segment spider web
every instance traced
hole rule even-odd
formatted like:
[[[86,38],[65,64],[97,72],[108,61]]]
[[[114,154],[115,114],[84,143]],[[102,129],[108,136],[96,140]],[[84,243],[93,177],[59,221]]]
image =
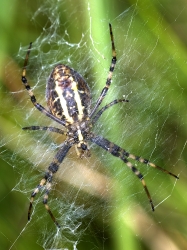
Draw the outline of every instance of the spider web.
[[[182,68],[179,77],[178,63],[178,50],[173,54],[170,47],[164,44],[178,44],[172,35],[170,28],[166,26],[163,19],[159,16],[155,26],[150,27],[150,22],[141,16],[142,11],[138,1],[131,6],[124,4],[123,9],[112,11],[112,6],[94,4],[90,1],[78,1],[50,0],[37,3],[28,15],[37,32],[30,55],[27,70],[27,77],[38,102],[46,108],[45,91],[46,82],[54,66],[59,63],[67,64],[82,75],[89,85],[92,95],[93,106],[105,84],[112,57],[108,23],[112,23],[117,56],[117,63],[112,80],[112,84],[103,105],[108,103],[115,99],[126,98],[130,103],[118,104],[107,110],[95,125],[94,132],[114,142],[133,154],[144,157],[176,174],[180,174],[179,166],[186,146],[186,140],[179,141],[179,132],[185,121],[176,108],[183,107],[182,99],[184,92],[181,82]],[[96,145],[90,144],[92,154],[90,158],[78,159],[74,148],[71,149],[54,178],[52,190],[49,197],[49,205],[61,227],[59,231],[55,226],[41,203],[44,192],[40,192],[35,198],[31,221],[27,224],[26,219],[27,207],[31,193],[43,177],[44,173],[65,137],[42,131],[22,131],[21,127],[35,125],[60,127],[42,114],[33,107],[25,90],[20,81],[19,91],[6,92],[8,98],[7,103],[14,97],[18,102],[13,109],[14,117],[9,121],[15,124],[5,129],[12,131],[1,139],[1,158],[13,168],[17,179],[11,193],[18,193],[25,196],[24,223],[22,229],[11,243],[8,249],[17,249],[23,237],[34,234],[38,249],[84,249],[83,242],[88,244],[87,249],[110,249],[111,242],[122,235],[131,240],[130,232],[134,232],[140,240],[141,247],[132,247],[132,249],[143,249],[144,243],[152,249],[145,235],[151,230],[155,230],[160,222],[163,226],[174,212],[165,210],[175,201],[176,180],[148,166],[133,162],[144,176],[159,215],[165,213],[165,217],[158,217],[152,214],[149,202],[139,180],[120,160],[99,149]],[[29,40],[28,44],[20,45],[16,59],[21,69],[29,44]],[[6,66],[6,75],[12,75],[11,84],[15,81],[16,75],[21,74],[17,69],[13,70],[13,61]],[[175,245],[170,237],[165,237],[166,242],[175,249]],[[171,36],[161,33],[161,27],[167,27],[166,32]],[[155,246],[160,249],[155,239]],[[129,239],[128,244],[129,250],[131,244]],[[173,209],[178,209],[174,204]],[[146,8],[152,8],[151,4]],[[4,114],[9,115],[7,110]],[[5,201],[3,197],[1,204]],[[145,225],[141,226],[143,220]]]

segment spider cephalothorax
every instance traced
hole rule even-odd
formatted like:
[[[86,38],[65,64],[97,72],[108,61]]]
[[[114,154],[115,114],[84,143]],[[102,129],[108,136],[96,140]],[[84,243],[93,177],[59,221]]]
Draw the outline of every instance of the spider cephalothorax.
[[[122,102],[128,102],[128,100],[122,99],[117,99],[104,106],[97,112],[98,108],[104,99],[111,84],[112,74],[114,70],[116,62],[116,54],[111,24],[109,24],[110,33],[112,48],[112,59],[106,83],[94,107],[91,109],[91,95],[88,85],[81,75],[69,67],[63,64],[58,64],[51,73],[46,86],[46,95],[49,111],[48,111],[36,101],[36,99],[26,79],[26,69],[30,52],[33,43],[31,43],[27,52],[22,73],[22,80],[34,106],[40,111],[53,120],[62,125],[62,129],[44,126],[38,126],[24,127],[25,130],[47,130],[61,134],[65,134],[67,137],[56,154],[42,180],[32,193],[28,213],[29,221],[32,208],[32,204],[35,196],[43,186],[46,189],[43,201],[44,204],[51,217],[57,226],[60,227],[52,213],[48,205],[48,195],[51,189],[52,177],[58,170],[60,165],[71,147],[75,145],[78,156],[82,157],[86,152],[86,156],[90,156],[88,141],[93,142],[114,156],[122,160],[133,172],[140,180],[144,188],[151,205],[153,212],[154,210],[154,206],[143,176],[128,159],[131,159],[158,169],[178,179],[179,177],[170,172],[141,157],[133,155],[120,147],[99,135],[92,134],[92,128],[104,111],[115,104]]]

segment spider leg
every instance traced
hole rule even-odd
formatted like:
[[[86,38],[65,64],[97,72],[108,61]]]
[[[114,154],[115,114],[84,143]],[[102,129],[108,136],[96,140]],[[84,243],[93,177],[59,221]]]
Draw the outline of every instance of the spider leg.
[[[143,176],[136,168],[132,163],[128,161],[128,157],[135,160],[139,161],[142,163],[148,164],[152,167],[158,168],[160,170],[168,174],[169,174],[178,179],[178,176],[177,176],[166,170],[159,167],[154,164],[149,162],[149,161],[144,159],[140,157],[136,157],[136,156],[130,154],[123,149],[117,145],[104,138],[100,136],[95,136],[93,135],[90,139],[91,141],[95,143],[99,146],[107,151],[114,156],[120,158],[133,172],[140,180],[143,186],[148,198],[151,205],[152,210],[154,211],[154,207],[151,196],[147,187]]]
[[[92,120],[94,124],[98,119],[99,119],[103,112],[109,108],[110,107],[120,102],[129,102],[129,100],[123,99],[117,99],[113,101],[101,108],[96,114],[93,118]]]
[[[109,25],[110,33],[112,48],[112,59],[108,75],[106,82],[106,85],[105,86],[101,92],[101,93],[97,101],[95,106],[90,114],[90,116],[91,118],[99,106],[102,102],[107,93],[108,90],[111,84],[112,75],[114,70],[117,59],[116,57],[116,53],[114,41],[112,29],[112,25],[110,23]]]
[[[26,69],[29,57],[30,51],[31,51],[32,43],[30,43],[25,59],[22,73],[22,79],[21,77],[22,82],[24,85],[26,89],[27,90],[30,97],[31,101],[36,108],[41,112],[45,114],[47,116],[64,126],[67,125],[68,125],[65,121],[61,120],[54,116],[49,112],[41,105],[38,103],[37,102],[36,98],[33,93],[30,87],[30,86],[27,81],[26,74]]]
[[[66,133],[62,130],[55,127],[40,126],[30,126],[28,127],[24,127],[21,129],[26,130],[50,130],[48,131],[53,132],[61,134],[65,134],[66,136]]]
[[[154,168],[156,168],[161,171],[174,177],[177,179],[178,179],[180,178],[176,175],[170,172],[165,169],[158,166],[148,160],[143,158],[139,156],[136,156],[125,151],[126,157],[129,158],[130,158],[144,164],[148,164],[150,166]]]
[[[28,212],[28,220],[30,220],[31,213],[32,209],[32,205],[34,200],[34,198],[36,195],[45,184],[46,183],[46,179],[44,177],[40,182],[39,186],[38,184],[37,186],[31,194],[30,202]]]
[[[28,220],[30,220],[31,210],[32,212],[32,206],[34,199],[34,198],[38,192],[39,192],[42,187],[45,187],[46,191],[43,200],[43,204],[44,204],[46,209],[57,227],[60,227],[53,214],[50,209],[48,205],[48,196],[51,189],[52,181],[53,174],[54,174],[58,171],[59,167],[62,162],[64,158],[67,154],[72,145],[72,143],[65,142],[63,145],[56,154],[48,168],[48,170],[45,175],[43,179],[40,182],[40,183],[31,194],[30,203],[28,211]]]

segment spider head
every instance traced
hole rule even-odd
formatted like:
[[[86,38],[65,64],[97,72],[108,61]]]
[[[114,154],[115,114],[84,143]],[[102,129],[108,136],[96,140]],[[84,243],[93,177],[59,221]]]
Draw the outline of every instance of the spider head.
[[[81,143],[81,149],[85,151],[86,149],[87,151],[87,145],[85,143]]]

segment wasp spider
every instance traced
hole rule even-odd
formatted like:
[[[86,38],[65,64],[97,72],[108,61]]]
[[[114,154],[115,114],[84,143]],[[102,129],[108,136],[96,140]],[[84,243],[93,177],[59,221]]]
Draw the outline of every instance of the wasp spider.
[[[131,159],[150,166],[157,169],[178,179],[178,176],[156,165],[148,160],[138,156],[133,155],[114,143],[92,132],[92,128],[104,111],[110,107],[120,102],[128,102],[128,100],[122,99],[118,99],[111,102],[103,107],[98,111],[98,109],[106,95],[111,84],[112,75],[117,61],[111,23],[109,25],[112,49],[112,58],[106,83],[94,107],[91,109],[91,96],[89,88],[86,82],[80,74],[73,69],[63,64],[56,65],[52,71],[49,77],[46,88],[46,95],[48,110],[38,103],[28,83],[26,76],[26,69],[30,52],[31,51],[32,43],[30,43],[25,59],[22,74],[22,81],[30,97],[31,101],[36,108],[51,119],[62,125],[62,129],[44,126],[32,126],[22,128],[25,130],[47,130],[61,134],[65,134],[67,138],[66,139],[54,157],[47,170],[43,178],[31,194],[30,203],[28,211],[28,220],[30,220],[31,211],[34,198],[41,188],[45,188],[43,203],[55,224],[60,227],[48,205],[48,196],[51,189],[53,175],[58,171],[60,165],[63,161],[71,147],[75,145],[77,153],[81,158],[85,154],[89,156],[89,151],[88,142],[94,143],[114,156],[122,160],[140,180],[143,186],[150,203],[152,209],[154,212],[154,207],[151,196],[145,183],[144,177],[128,159]]]

